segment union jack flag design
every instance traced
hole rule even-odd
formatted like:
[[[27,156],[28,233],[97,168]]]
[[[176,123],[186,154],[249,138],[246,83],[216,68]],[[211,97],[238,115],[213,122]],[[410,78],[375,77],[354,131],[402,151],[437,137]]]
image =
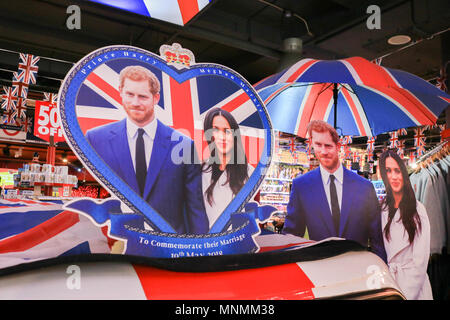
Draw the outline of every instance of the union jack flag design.
[[[156,118],[165,124],[191,137],[196,145],[200,160],[205,159],[209,154],[207,143],[203,136],[203,121],[206,114],[212,107],[218,107],[230,112],[239,124],[243,143],[249,164],[256,166],[264,147],[264,131],[262,122],[253,103],[241,88],[226,78],[210,75],[206,75],[188,80],[180,84],[175,80],[165,73],[142,62],[143,66],[149,68],[156,76],[161,83],[160,99],[155,111]],[[89,74],[79,90],[76,105],[78,121],[83,132],[95,127],[123,119],[126,115],[121,104],[121,98],[118,90],[119,84],[119,72],[130,63],[119,59],[110,61],[99,66]]]
[[[400,157],[402,160],[404,157],[405,147],[404,142],[405,144],[404,140],[400,140],[402,141],[399,141],[398,146],[397,153]]]
[[[52,103],[57,103],[57,99],[58,95],[54,93],[52,93],[44,92],[44,101],[48,101]]]
[[[418,128],[413,131],[415,131],[414,142],[414,146],[417,147],[424,146],[425,144],[425,135],[423,134],[424,130],[423,128]]]
[[[398,133],[397,131],[393,132],[390,132],[390,140],[389,138],[390,143],[389,148],[391,148],[393,149],[398,147],[399,146]]]
[[[63,210],[61,202],[46,202],[28,200],[10,199],[0,201],[0,269],[14,265],[73,254],[110,253],[109,240],[103,230],[93,225],[88,218],[69,211]]]
[[[2,96],[2,103],[1,108],[6,110],[7,111],[14,110],[16,107],[17,100],[18,98],[16,92],[17,89],[13,87],[3,86],[3,89],[4,93]]]
[[[368,137],[367,144],[367,150],[368,152],[372,152],[374,151],[375,139],[374,137],[370,137],[369,139]]]
[[[28,93],[29,85],[28,83],[24,82],[18,78],[18,74],[19,73],[15,72],[13,74],[13,80],[12,84],[15,90],[16,96],[19,97],[27,98]]]
[[[13,113],[13,118],[18,119],[16,118],[22,119],[26,118],[26,99],[27,98],[19,97],[16,106],[16,108]]]
[[[41,57],[28,54],[20,53],[19,57],[20,59],[18,67],[17,79],[27,84],[36,84],[36,78],[38,71],[38,67],[37,65]]]

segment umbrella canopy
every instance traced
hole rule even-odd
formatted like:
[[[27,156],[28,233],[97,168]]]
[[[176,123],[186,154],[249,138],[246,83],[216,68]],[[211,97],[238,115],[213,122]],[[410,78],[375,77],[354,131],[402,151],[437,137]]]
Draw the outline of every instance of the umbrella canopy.
[[[360,57],[353,57],[348,59],[336,60],[325,60],[303,59],[284,71],[266,78],[254,85],[265,104],[270,115],[274,129],[304,137],[306,136],[306,126],[312,120],[324,120],[336,127],[341,135],[372,136],[402,128],[434,124],[441,113],[450,103],[450,95],[437,88],[426,81],[412,74],[399,70],[382,67]]]

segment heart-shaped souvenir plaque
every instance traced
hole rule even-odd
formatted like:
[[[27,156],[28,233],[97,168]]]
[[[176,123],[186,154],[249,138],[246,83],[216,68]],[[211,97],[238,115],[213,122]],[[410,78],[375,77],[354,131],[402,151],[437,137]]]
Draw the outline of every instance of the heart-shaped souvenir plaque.
[[[250,201],[262,181],[270,163],[273,139],[270,120],[264,105],[253,87],[241,76],[234,71],[222,65],[195,63],[193,53],[176,44],[160,48],[161,56],[132,46],[110,46],[96,50],[77,63],[67,75],[60,90],[58,101],[60,117],[66,140],[84,165],[111,194],[112,198],[98,202],[91,199],[77,199],[65,205],[67,209],[86,215],[98,226],[109,225],[109,235],[125,244],[119,253],[152,257],[179,257],[254,252],[259,249],[252,238],[260,232],[258,223],[268,219],[275,208],[267,206],[261,207]]]

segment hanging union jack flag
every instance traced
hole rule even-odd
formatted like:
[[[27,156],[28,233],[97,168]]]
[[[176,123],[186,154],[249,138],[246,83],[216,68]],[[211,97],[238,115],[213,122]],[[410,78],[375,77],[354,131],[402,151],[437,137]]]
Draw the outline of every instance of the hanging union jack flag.
[[[2,103],[1,108],[6,110],[7,111],[14,110],[16,107],[16,105],[18,98],[15,92],[17,90],[13,87],[3,86],[3,89],[4,93],[2,96]]]
[[[29,84],[20,80],[19,76],[17,72],[14,72],[13,74],[13,78],[12,85],[15,90],[15,93],[17,97],[20,97],[27,98],[29,86]]]
[[[402,160],[404,157],[405,147],[404,142],[405,144],[404,140],[400,140],[402,141],[399,141],[398,146],[397,153],[400,157]]]
[[[36,78],[38,71],[38,67],[37,65],[40,59],[40,57],[29,54],[20,53],[20,61],[18,67],[17,79],[22,82],[28,84],[32,83],[35,84],[36,82]]]
[[[204,151],[208,151],[207,143],[203,135],[203,122],[207,112],[214,107],[221,108],[231,113],[239,124],[241,134],[248,162],[255,167],[259,160],[260,155],[264,147],[264,129],[256,108],[246,92],[223,77],[205,75],[185,81],[181,84],[164,72],[153,67],[151,70],[157,77],[161,85],[160,99],[155,109],[156,118],[165,124],[191,137],[194,141],[201,161],[208,156]],[[89,74],[79,90],[76,105],[77,118],[81,129],[84,133],[88,130],[95,127],[123,119],[127,115],[122,107],[120,94],[118,90],[119,84],[119,72],[130,63],[125,58],[107,62],[97,67]]]
[[[447,92],[447,87],[446,82],[447,80],[446,67],[442,66],[440,70],[440,75],[438,79],[437,80],[436,87],[445,92]]]
[[[425,144],[425,135],[423,134],[424,130],[423,128],[418,128],[413,131],[415,131],[414,140],[414,146],[417,147],[424,146]]]
[[[390,140],[389,148],[391,148],[393,149],[398,147],[399,143],[398,137],[398,133],[396,131],[394,132],[390,132],[390,137],[389,142]]]
[[[44,92],[44,101],[48,101],[52,103],[57,103],[57,99],[58,95],[54,93],[52,93]]]
[[[17,119],[18,118],[22,119],[26,118],[26,98],[20,97],[19,96],[16,106],[16,108],[13,113],[13,117]]]
[[[372,151],[373,153],[374,149],[375,141],[375,137],[369,137],[367,141],[367,151],[370,152]]]

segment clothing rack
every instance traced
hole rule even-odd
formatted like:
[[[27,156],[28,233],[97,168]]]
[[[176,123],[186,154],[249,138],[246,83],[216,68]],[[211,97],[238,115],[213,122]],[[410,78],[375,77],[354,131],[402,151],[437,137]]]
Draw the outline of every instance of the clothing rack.
[[[426,153],[420,157],[416,163],[417,164],[421,163],[423,161],[433,155],[440,151],[448,142],[449,141],[444,141],[439,144],[434,148],[430,150]]]

